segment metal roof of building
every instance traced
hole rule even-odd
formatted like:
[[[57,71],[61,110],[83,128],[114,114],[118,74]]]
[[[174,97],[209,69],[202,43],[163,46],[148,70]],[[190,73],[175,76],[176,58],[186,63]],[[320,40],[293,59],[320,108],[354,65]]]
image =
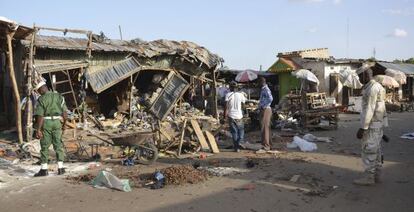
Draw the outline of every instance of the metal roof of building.
[[[138,57],[145,57],[150,58],[165,55],[179,55],[189,61],[198,64],[203,63],[209,68],[214,68],[222,63],[224,60],[217,55],[212,53],[204,47],[198,45],[192,42],[186,41],[174,41],[162,39],[149,42],[136,43],[127,41],[113,40],[108,40],[104,42],[92,42],[91,47],[91,51],[118,52],[125,52],[136,53]],[[37,35],[35,41],[36,48],[49,49],[85,51],[87,49],[88,39],[66,37],[50,36],[45,36]],[[21,42],[25,45],[30,45],[30,40],[25,40]]]
[[[401,71],[405,73],[406,74],[410,75],[414,75],[414,64],[400,63],[402,64],[397,63],[379,62],[377,62],[378,64],[387,69],[392,69]]]
[[[100,93],[108,88],[121,81],[140,71],[140,64],[132,57],[115,64],[111,66],[92,73],[86,72],[85,75],[87,81],[88,81],[95,93]]]

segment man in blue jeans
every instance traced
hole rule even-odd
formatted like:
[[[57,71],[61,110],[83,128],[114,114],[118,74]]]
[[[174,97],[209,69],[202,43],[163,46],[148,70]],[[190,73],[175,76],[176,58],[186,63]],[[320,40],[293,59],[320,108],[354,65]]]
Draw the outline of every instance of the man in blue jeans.
[[[224,113],[229,122],[230,130],[232,135],[233,141],[233,147],[235,152],[240,152],[240,143],[243,142],[244,136],[244,132],[243,113],[242,109],[246,100],[246,98],[243,93],[236,91],[237,84],[234,82],[230,82],[230,92],[226,94],[225,99],[225,103]]]

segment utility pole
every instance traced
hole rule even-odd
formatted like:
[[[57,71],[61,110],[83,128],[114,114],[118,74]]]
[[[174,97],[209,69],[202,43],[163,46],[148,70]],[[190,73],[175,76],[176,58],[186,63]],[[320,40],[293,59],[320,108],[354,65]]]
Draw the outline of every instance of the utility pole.
[[[118,25],[119,29],[120,37],[121,40],[123,40],[122,32],[121,27],[122,26]]]
[[[346,57],[349,58],[349,16],[347,19],[347,30],[346,34],[347,32],[346,37]]]
[[[376,48],[374,46],[373,51],[373,57],[375,60],[376,56]]]

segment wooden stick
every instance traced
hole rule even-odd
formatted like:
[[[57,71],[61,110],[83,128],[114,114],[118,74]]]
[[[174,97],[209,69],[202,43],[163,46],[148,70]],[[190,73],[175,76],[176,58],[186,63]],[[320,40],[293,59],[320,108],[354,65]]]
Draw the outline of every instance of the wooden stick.
[[[178,156],[182,155],[181,154],[182,147],[184,136],[187,123],[187,119],[185,119],[182,127],[181,135],[178,151]]]
[[[21,118],[20,101],[20,95],[15,75],[14,66],[13,62],[14,62],[13,58],[13,54],[12,39],[15,33],[15,31],[9,31],[7,34],[7,39],[8,53],[7,51],[8,59],[10,76],[12,83],[13,91],[15,99],[15,103],[16,121],[16,125],[18,136],[18,140],[21,145],[23,142],[23,138],[21,122],[22,122]]]

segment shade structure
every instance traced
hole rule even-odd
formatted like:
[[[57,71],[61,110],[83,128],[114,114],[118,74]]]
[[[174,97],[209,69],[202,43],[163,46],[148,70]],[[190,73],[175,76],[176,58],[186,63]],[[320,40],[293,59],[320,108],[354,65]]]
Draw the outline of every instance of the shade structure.
[[[376,75],[375,77],[374,75],[374,80],[375,80],[384,86],[390,88],[396,88],[400,86],[398,82],[392,77],[385,75]]]
[[[253,71],[246,70],[244,71],[243,71],[237,74],[235,80],[238,82],[249,82],[254,80],[258,78],[258,75],[252,72]]]
[[[385,75],[389,76],[395,79],[400,85],[402,84],[406,84],[407,82],[407,78],[405,73],[401,71],[393,69],[391,69],[387,68],[385,71]]]
[[[320,82],[319,81],[315,74],[314,74],[310,71],[306,69],[299,69],[299,70],[292,72],[292,75],[300,79],[308,80],[308,81],[316,83],[318,86]]]
[[[340,80],[343,86],[355,89],[359,89],[362,88],[363,84],[360,82],[358,74],[354,71],[349,70],[347,69],[343,69],[345,70],[341,70],[339,74],[340,74]]]

